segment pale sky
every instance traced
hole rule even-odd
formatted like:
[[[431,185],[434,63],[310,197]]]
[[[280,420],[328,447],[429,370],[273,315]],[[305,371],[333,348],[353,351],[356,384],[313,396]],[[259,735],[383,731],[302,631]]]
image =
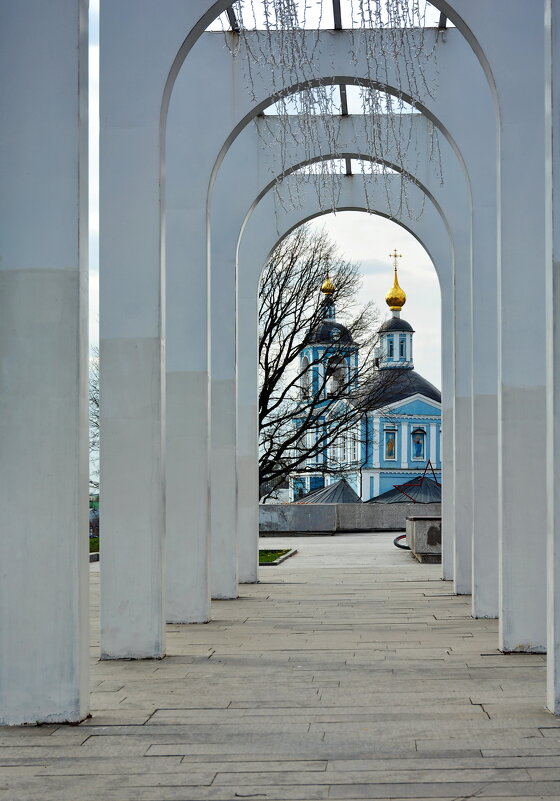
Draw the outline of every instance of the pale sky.
[[[403,258],[399,260],[399,283],[408,297],[401,316],[414,327],[414,368],[441,390],[441,304],[439,284],[435,270],[428,254],[415,238],[401,226],[382,217],[362,212],[345,211],[316,218],[309,225],[325,229],[338,246],[344,258],[359,263],[363,279],[360,302],[372,300],[378,306],[382,320],[391,315],[384,299],[393,282],[393,267],[388,255],[396,249]]]
[[[379,306],[382,316],[391,314],[384,303],[385,294],[392,284],[392,269],[388,254],[396,248],[403,256],[399,266],[399,280],[408,297],[402,316],[415,328],[414,345],[415,369],[441,389],[441,367],[440,294],[437,276],[427,253],[414,237],[401,227],[379,216],[350,211],[326,215],[312,222],[313,226],[324,227],[340,249],[342,257],[359,263],[364,277],[360,301],[372,300]],[[90,317],[90,344],[95,347],[99,340],[98,320],[99,312],[99,225],[98,202],[99,192],[98,163],[99,105],[99,0],[90,0]]]

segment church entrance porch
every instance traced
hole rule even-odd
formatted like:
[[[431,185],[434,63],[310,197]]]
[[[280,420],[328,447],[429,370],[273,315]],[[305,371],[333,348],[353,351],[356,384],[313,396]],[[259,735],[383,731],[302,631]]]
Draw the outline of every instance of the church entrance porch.
[[[92,565],[92,718],[78,726],[49,726],[3,729],[0,744],[2,782],[0,800],[64,801],[180,801],[250,797],[276,799],[343,799],[560,797],[560,721],[545,711],[545,656],[533,654],[502,655],[496,651],[497,620],[472,620],[469,597],[453,595],[451,582],[442,582],[438,565],[421,565],[392,545],[393,533],[288,539],[299,553],[279,567],[260,568],[261,584],[245,585],[239,600],[214,602],[211,624],[167,627],[169,656],[160,661],[97,661],[98,565]],[[271,547],[283,547],[284,541],[276,536]]]

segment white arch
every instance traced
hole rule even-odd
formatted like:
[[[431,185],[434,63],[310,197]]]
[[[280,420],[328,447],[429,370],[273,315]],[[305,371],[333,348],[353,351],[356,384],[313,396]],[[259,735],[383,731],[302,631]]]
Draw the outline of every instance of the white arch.
[[[137,614],[128,618],[129,634],[109,654],[157,655],[162,653],[161,586],[161,534],[163,529],[162,444],[162,351],[160,293],[160,159],[162,95],[173,63],[189,30],[192,44],[204,26],[224,8],[228,0],[169,0],[165,14],[132,0],[102,6],[102,294],[103,358],[106,377],[122,371],[123,384],[107,384],[104,395],[106,434],[116,476],[134,474],[129,482],[106,490],[105,509],[123,540],[114,554],[120,561],[119,579],[152,589],[142,597],[126,597]],[[542,458],[547,433],[544,424],[544,342],[552,336],[554,290],[552,260],[557,237],[551,185],[544,168],[560,137],[552,138],[552,59],[558,59],[557,29],[551,34],[550,19],[558,12],[550,0],[435,0],[435,5],[449,15],[476,52],[487,78],[493,79],[493,109],[499,113],[497,161],[499,173],[488,209],[499,208],[498,249],[500,278],[499,317],[500,479],[500,523],[504,540],[501,580],[506,605],[501,634],[501,646],[531,650],[543,647],[543,528],[535,530],[528,496],[539,510],[545,506]],[[60,650],[83,653],[84,636],[76,628],[75,603],[68,604],[57,619],[59,635],[49,651],[60,667],[48,679],[26,675],[24,696],[54,698],[48,709],[34,701],[31,720],[69,717],[85,710],[86,669],[82,658],[59,660]],[[20,95],[39,118],[45,97],[43,81],[30,81],[29,66],[38,63],[34,37],[28,35],[28,19],[41,20],[28,1],[8,2],[5,38],[16,46],[5,50],[10,60],[3,74],[9,83],[7,118],[22,126]],[[50,7],[41,36],[59,56],[62,80],[50,110],[57,119],[69,121],[65,131],[77,131],[74,111],[87,95],[76,79],[79,29],[86,3],[75,4],[71,16],[65,3]],[[66,353],[68,319],[82,331],[85,318],[80,306],[85,266],[82,257],[80,277],[63,313],[56,314],[55,291],[48,303],[53,329],[53,362],[76,377],[68,397],[73,399],[75,430],[69,435],[68,452],[81,453],[86,426],[79,394],[83,394],[84,346]],[[36,195],[19,167],[31,139],[16,135],[2,152],[3,202],[11,209],[10,186],[28,187],[39,221],[46,221],[53,206],[51,193]],[[85,149],[73,139],[63,159],[52,159],[49,177],[68,188],[67,201],[76,210],[86,182],[77,180]],[[15,232],[26,230],[28,205],[22,204],[11,217],[9,249],[1,254],[11,280],[23,278],[30,252]],[[559,640],[556,610],[556,564],[551,560],[550,707],[557,711],[559,678],[555,666]],[[76,232],[48,225],[35,227],[36,267],[43,262],[54,229],[60,234],[61,253],[75,252]],[[490,259],[480,243],[479,224],[484,224],[484,197],[475,191],[474,258],[475,288],[480,286]],[[36,439],[9,385],[1,397],[27,449],[35,458]],[[6,341],[2,356],[17,365],[21,342],[31,354],[43,345],[42,334],[30,324],[19,339]],[[61,500],[70,515],[57,543],[61,553],[74,553],[77,519],[74,491]],[[545,296],[549,328],[537,317],[521,339],[515,334],[527,307],[539,308]],[[2,685],[8,698],[22,699],[21,673],[3,667]],[[39,610],[44,594],[38,591],[26,631],[30,643],[41,634]],[[26,498],[46,492],[46,476],[26,471]],[[27,516],[15,514],[10,546],[25,542]],[[13,547],[4,562],[8,574],[17,582],[20,550]],[[549,347],[550,389],[556,399],[555,345]],[[9,483],[0,487],[6,508],[15,509]],[[34,582],[36,562],[30,559],[23,572],[28,583]],[[70,700],[59,693],[61,675],[69,678]],[[76,602],[83,597],[79,581],[72,577],[71,594]],[[9,625],[17,602],[1,605]],[[25,705],[17,700],[12,719],[22,720]],[[549,434],[556,433],[553,402],[549,407]],[[44,458],[53,450],[46,438],[41,440],[40,455]],[[554,448],[550,447],[550,480],[555,487]],[[76,494],[84,497],[85,483],[71,479]],[[533,145],[520,159],[520,140]],[[526,548],[526,531],[535,532],[531,549]],[[45,141],[38,137],[34,150],[44,154]],[[49,139],[46,163],[55,152]],[[557,547],[550,527],[551,556]],[[514,590],[518,575],[524,576],[518,592]],[[125,514],[117,508],[121,491]],[[56,366],[50,377],[60,385]],[[3,309],[0,319],[9,319],[10,310]],[[61,589],[68,598],[68,584],[62,581]],[[15,63],[26,65],[21,71],[11,69]],[[28,309],[26,292],[20,309]]]
[[[256,500],[258,483],[256,406],[257,369],[256,342],[258,281],[265,262],[272,248],[299,224],[329,211],[321,208],[311,188],[306,194],[303,207],[290,213],[284,213],[275,221],[273,215],[274,203],[271,195],[265,196],[257,205],[244,227],[239,240],[238,257],[238,370],[237,379],[238,447],[238,482],[240,550],[239,559],[246,564],[255,548],[258,529],[258,511]],[[435,206],[430,202],[423,218],[415,221],[395,221],[411,232],[426,248],[435,264],[439,265],[442,293],[447,299],[452,293],[452,270],[446,269],[454,260],[453,250],[445,224]],[[451,373],[453,356],[451,347],[452,303],[442,305],[444,338],[444,382],[442,403],[446,422],[444,453],[446,457],[445,471],[449,481],[446,492],[452,492],[452,456],[453,422]],[[361,194],[349,181],[343,188],[338,210],[357,210],[366,211]],[[386,202],[381,196],[375,210],[383,216],[389,216]],[[444,500],[445,514],[451,514],[449,493]]]
[[[214,189],[215,199],[212,210],[212,230],[216,231],[212,239],[213,257],[220,266],[219,288],[223,290],[225,281],[234,286],[233,238],[237,236],[236,231],[243,223],[244,207],[242,199],[254,193],[255,200],[248,206],[251,210],[272,187],[269,170],[264,169],[265,176],[260,177],[258,169],[251,165],[250,155],[254,148],[263,150],[256,161],[259,165],[265,160],[266,148],[254,131],[247,129],[243,136],[238,137],[233,148],[221,170]],[[436,175],[428,168],[426,178],[431,188],[419,183],[421,189],[436,207],[449,205],[456,239],[463,240],[459,250],[463,260],[463,268],[455,285],[459,293],[460,309],[465,312],[464,294],[469,293],[471,235],[470,228],[471,211],[468,192],[464,186],[462,169],[451,148],[444,147],[442,153],[447,179],[446,185],[440,186]],[[214,324],[214,335],[220,348],[223,342],[233,341],[235,333],[231,303],[231,289],[216,296],[216,307],[221,310]],[[242,185],[237,185],[235,206],[231,208],[228,200],[230,196],[229,187],[235,184],[236,167],[239,163],[244,165]],[[467,563],[466,568],[470,568],[470,541],[458,540],[464,548]],[[221,412],[221,421],[230,431],[233,424],[224,408]],[[470,363],[460,364],[463,380],[468,381]],[[463,419],[461,434],[468,439],[471,424]],[[491,562],[492,541],[487,539],[486,544],[491,553],[486,555],[485,564],[487,568]],[[229,567],[224,568],[230,574],[230,583],[235,582],[232,570],[233,556],[229,556]],[[298,165],[298,148],[294,145],[291,155],[291,161]],[[447,535],[453,540],[453,526],[448,518],[446,529]],[[220,488],[226,479],[227,467],[216,482]],[[233,383],[234,375],[234,359],[230,358],[229,374]],[[357,207],[365,207],[357,201],[360,195],[359,188],[353,199]],[[326,142],[323,156],[328,158],[330,143]],[[453,557],[453,548],[446,548],[446,558]],[[454,303],[452,295],[448,300],[449,309],[453,310]],[[351,141],[352,135],[345,137],[342,129],[342,142]],[[230,509],[229,523],[225,528],[231,532],[232,526]],[[358,155],[356,151],[350,152],[343,151],[344,156]],[[224,449],[222,443],[217,450],[223,458]],[[465,527],[465,519],[459,516],[459,525]],[[446,486],[446,492],[453,489],[450,481]],[[352,120],[348,120],[349,131],[353,131]],[[422,118],[418,117],[418,126],[424,125]],[[488,577],[495,588],[490,569]],[[237,364],[244,355],[237,353]],[[440,208],[441,217],[447,221],[445,214]],[[359,146],[359,140],[354,139],[353,146]],[[239,559],[241,571],[245,560]],[[466,352],[470,347],[470,341],[466,342]],[[223,543],[218,552],[224,554]],[[468,455],[467,447],[461,454]],[[244,315],[238,315],[238,319],[245,319]],[[222,505],[222,513],[227,514],[226,510]],[[259,190],[259,180],[264,183]],[[295,140],[299,139],[295,128]],[[434,197],[434,193],[439,196],[439,201]],[[232,443],[231,432],[228,441]],[[219,393],[223,396],[223,386]],[[397,165],[390,163],[396,170]],[[459,187],[463,187],[463,196]],[[448,507],[457,505],[448,503]],[[470,470],[470,463],[465,472]],[[302,156],[305,150],[301,147]],[[355,177],[354,181],[362,180]]]
[[[110,99],[103,109],[102,185],[102,229],[106,233],[101,245],[102,269],[108,258],[113,270],[104,272],[101,283],[101,318],[105,409],[110,415],[104,420],[105,440],[101,468],[105,478],[105,527],[129,532],[124,537],[105,540],[106,561],[115,566],[115,574],[103,578],[102,628],[103,654],[107,656],[130,653],[131,643],[137,642],[137,654],[153,654],[154,642],[162,650],[159,568],[151,569],[160,562],[161,547],[154,544],[161,540],[163,516],[161,449],[161,393],[153,376],[161,376],[161,363],[159,297],[160,277],[153,269],[160,247],[154,236],[154,210],[159,207],[159,184],[153,180],[159,162],[154,161],[152,146],[159,131],[150,122],[157,95],[155,88],[163,70],[162,51],[158,49],[156,54],[146,56],[135,77],[139,84],[146,69],[150,73],[143,85],[143,94],[132,103],[114,84],[106,83],[102,74],[102,89]],[[189,250],[195,263],[202,264],[206,258],[206,237],[202,235],[205,211],[207,184],[203,177],[214,135],[220,137],[219,113],[230,106],[230,97],[222,105],[216,95],[216,119],[207,123],[205,150],[192,152],[194,168],[186,178],[192,191],[188,206],[195,231]],[[116,575],[122,562],[130,567],[130,548],[125,544],[134,529],[135,571],[154,587],[154,595],[137,599],[123,598]],[[110,189],[113,181],[128,192],[140,175],[148,183],[133,194],[135,203],[142,201],[142,209],[136,207],[135,228],[151,241],[148,247],[130,247],[133,234],[128,217],[121,217],[127,203]],[[123,319],[120,309],[129,301],[120,294],[128,269],[137,294],[134,313]],[[136,454],[132,464],[127,457],[129,435],[119,442],[126,428],[130,435],[135,428],[151,431],[151,436],[135,446]],[[105,15],[116,41],[126,26],[122,5],[117,14],[109,7]],[[116,60],[136,65],[135,39],[114,52]],[[189,293],[199,310],[206,307],[197,293],[203,273],[191,275]],[[170,21],[172,13],[156,29],[163,33],[168,44],[177,38]],[[120,615],[122,630],[114,624],[123,602],[136,611],[131,621]],[[127,164],[135,163],[145,153],[141,171],[126,177]],[[343,37],[332,37],[340,62],[344,63]],[[189,80],[188,71],[182,70],[176,79],[172,98],[175,102],[180,81]],[[202,391],[195,408],[204,417],[207,403]],[[130,480],[125,487],[118,487],[124,476],[129,476],[137,470],[139,481]],[[204,370],[176,370],[184,375],[195,371],[202,385]],[[132,369],[134,352],[143,353],[137,370]],[[114,75],[117,64],[106,61],[107,75]],[[136,634],[121,640],[122,631],[136,628]],[[146,485],[149,489],[139,499],[136,485]],[[167,204],[165,218],[168,224],[175,211]],[[456,86],[460,85],[465,71],[455,71]],[[196,66],[193,48],[189,57],[189,70]],[[186,133],[195,145],[193,125]],[[127,503],[134,506],[133,514],[124,511]],[[246,98],[236,97],[235,103],[247,103]],[[121,410],[128,409],[125,425]],[[140,399],[150,397],[150,402],[138,404]],[[123,348],[133,349],[125,358]],[[332,73],[330,52],[328,73]],[[128,22],[137,17],[133,10]],[[132,114],[131,125],[124,121]],[[118,279],[114,265],[119,264]],[[219,60],[212,66],[219,69]]]
[[[186,247],[192,252],[195,235],[193,228],[188,227],[189,218],[193,217],[191,209],[193,201],[190,196],[191,184],[188,191],[189,196],[181,200],[181,195],[187,185],[187,174],[182,175],[173,170],[169,180],[169,185],[171,189],[171,197],[168,208],[168,243],[167,247],[169,270],[168,282],[170,299],[177,301],[182,295],[187,303],[189,298],[193,301],[193,312],[195,305],[198,311],[187,315],[181,313],[183,336],[177,339],[178,343],[182,341],[193,341],[191,324],[195,319],[197,331],[201,327],[200,315],[206,307],[202,301],[206,288],[205,280],[200,287],[201,295],[193,294],[193,278],[190,273],[187,281],[183,269],[178,267],[178,272],[183,273],[184,279],[179,278],[179,286],[172,275],[173,268],[173,253],[181,254],[187,252]],[[184,377],[188,374],[193,374],[193,381],[199,382],[198,377],[203,369],[204,347],[199,359],[192,353],[191,349],[187,350],[179,346],[175,347],[172,341],[168,341],[168,348],[171,373],[182,373]],[[175,152],[173,163],[188,165],[188,155],[183,146],[184,142],[191,140],[186,138],[183,126],[179,125],[176,132],[174,127],[170,135],[173,139],[169,146],[169,152]],[[175,409],[187,408],[188,404],[193,402],[193,392],[189,392],[189,398],[185,396],[182,403],[175,403]],[[219,421],[224,421],[228,418],[224,408],[214,410]],[[227,396],[222,387],[215,396],[227,406]],[[194,404],[198,410],[206,408],[206,396],[200,396],[200,400]],[[466,478],[461,484],[465,489],[465,494],[468,495],[468,478],[470,474],[470,469],[465,470]],[[468,572],[470,563],[470,549],[467,538],[461,538],[465,543],[469,561],[465,563]],[[232,575],[225,594],[233,594],[235,582]],[[178,360],[186,365],[187,369],[180,370],[175,367],[176,351]],[[225,554],[227,549],[224,543],[220,541],[220,547],[215,550],[221,554]],[[175,212],[188,207],[188,218]],[[201,259],[205,242],[201,244],[201,249],[197,251],[196,259]],[[224,532],[229,532],[230,526],[224,523],[219,527]],[[470,425],[461,426],[461,430],[468,436]],[[466,575],[465,588],[470,590],[470,576]],[[220,274],[217,280],[223,289],[224,276]],[[173,425],[173,435],[170,439],[181,441],[176,435],[176,429]],[[461,374],[468,384],[468,371],[464,370]],[[478,130],[483,127],[479,120],[472,119],[472,124],[479,123]],[[483,173],[486,178],[492,175],[490,171],[484,169]],[[172,229],[172,224],[178,232],[178,237],[175,243],[175,235]],[[227,508],[226,504],[220,503],[220,513]],[[236,142],[232,135],[228,135],[227,142]],[[491,191],[485,186],[485,196],[491,195]],[[224,348],[220,350],[220,359],[225,356]],[[173,315],[171,305],[168,312],[170,319]],[[200,217],[196,216],[196,225],[200,224]],[[466,521],[469,517],[462,515],[461,520]],[[222,341],[226,343],[230,341],[226,336]],[[462,451],[468,454],[468,445]],[[181,377],[181,383],[188,379]],[[248,178],[244,172],[244,182]],[[185,103],[184,108],[192,106]],[[222,147],[222,155],[226,152]],[[230,439],[230,447],[234,446]],[[230,554],[231,561],[234,555]],[[459,75],[455,76],[459,81]]]
[[[270,187],[270,171],[275,169],[273,161],[264,171],[267,179],[262,178],[257,165],[266,162],[266,149],[251,127],[235,140],[234,147],[220,171],[215,188],[214,219],[215,241],[212,245],[215,259],[221,268],[218,279],[221,295],[216,295],[217,309],[214,333],[222,365],[220,379],[229,374],[230,390],[221,382],[216,396],[224,403],[218,414],[220,425],[226,439],[219,442],[216,448],[218,454],[216,483],[220,494],[220,509],[224,517],[223,530],[228,534],[215,550],[221,556],[217,568],[223,571],[231,595],[237,592],[235,543],[231,536],[235,523],[234,512],[235,499],[232,493],[227,506],[224,487],[235,471],[234,399],[235,355],[226,358],[228,343],[234,343],[235,325],[232,317],[224,312],[235,289],[227,290],[227,282],[235,281],[233,257],[238,230],[242,225],[246,207],[252,207]],[[199,586],[197,579],[201,572],[192,558],[192,551],[199,553],[201,546],[199,540],[187,546],[183,529],[168,529],[168,539],[173,555],[169,562],[169,571],[180,598],[172,603],[176,610],[183,604],[182,620],[191,619],[193,603],[184,592],[184,586]],[[175,456],[177,445],[182,446],[185,425],[189,425],[184,413],[190,398],[184,394],[179,401],[174,399],[168,409],[170,428],[166,451],[174,466],[181,461]],[[173,492],[169,491],[168,520],[181,522],[191,506],[199,501],[185,486],[172,484]],[[174,305],[182,295],[178,292],[174,274],[170,273],[168,283],[170,288],[169,297],[168,320],[182,332],[190,321],[182,305]],[[444,148],[448,185],[457,187],[464,184],[463,172],[451,148]],[[185,236],[184,220],[179,216],[176,227],[178,235],[168,246],[170,266],[176,264],[174,257],[189,248],[189,235]],[[467,192],[465,198],[455,211],[456,226],[468,228],[470,213]],[[167,342],[170,353],[183,340],[172,330]],[[434,191],[441,195],[442,191],[437,178],[428,167],[427,172]],[[352,129],[353,120],[349,118],[347,141],[355,146],[359,144]],[[242,184],[235,180],[236,164],[244,164]],[[292,160],[297,163],[305,151],[294,146]],[[184,273],[187,291],[192,293],[192,277]],[[470,255],[461,276],[468,279],[470,273]],[[230,205],[231,188],[236,185],[235,206]],[[245,581],[250,573],[243,574],[245,560],[240,559],[242,577]],[[264,151],[255,159],[253,155],[255,147]],[[179,532],[177,548],[173,546],[175,531]],[[194,463],[190,469],[192,475],[199,468]],[[424,120],[418,115],[417,124],[423,127]],[[447,481],[446,492],[452,489],[452,481]],[[183,476],[189,467],[183,466],[179,475]],[[173,375],[169,383],[169,397],[174,380]],[[423,187],[424,191],[438,204],[427,188]],[[175,419],[174,410],[179,410],[180,420]],[[452,526],[447,526],[448,535],[452,538]],[[206,588],[201,587],[202,596],[207,598]],[[193,607],[198,610],[202,602],[197,601]],[[466,243],[463,249],[466,253],[471,245]],[[471,242],[467,229],[465,242]],[[225,325],[218,330],[218,321]],[[262,180],[268,181],[263,189]],[[255,571],[251,564],[248,570]]]

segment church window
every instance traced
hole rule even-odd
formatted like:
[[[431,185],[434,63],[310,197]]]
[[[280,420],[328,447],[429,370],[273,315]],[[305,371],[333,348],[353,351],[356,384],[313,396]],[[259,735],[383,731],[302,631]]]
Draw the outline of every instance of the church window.
[[[358,457],[358,442],[359,438],[357,429],[353,429],[350,433],[350,444],[349,448],[350,456],[350,461],[353,462],[357,461]]]
[[[406,355],[406,338],[403,336],[400,337],[399,346],[399,355],[400,359],[405,359]]]
[[[411,459],[421,461],[425,460],[425,447],[426,431],[420,428],[417,428],[411,432]]]
[[[293,485],[293,494],[294,500],[298,500],[302,497],[307,493],[306,482],[304,478],[300,477],[295,477]]]
[[[389,358],[393,358],[394,354],[394,340],[392,336],[388,338],[388,356]]]
[[[300,383],[301,397],[305,399],[310,397],[311,391],[311,372],[309,368],[309,360],[307,356],[302,359],[301,366],[301,374]]]
[[[342,434],[339,438],[338,442],[339,448],[339,462],[343,464],[346,463],[347,457],[347,447],[346,435]]]
[[[310,476],[310,492],[324,487],[324,476]]]
[[[329,361],[327,367],[327,384],[326,389],[328,395],[334,395],[343,390],[346,386],[348,382],[348,369],[345,360],[340,357],[332,357]]]
[[[384,430],[384,455],[386,460],[396,460],[397,456],[396,429],[390,430]]]

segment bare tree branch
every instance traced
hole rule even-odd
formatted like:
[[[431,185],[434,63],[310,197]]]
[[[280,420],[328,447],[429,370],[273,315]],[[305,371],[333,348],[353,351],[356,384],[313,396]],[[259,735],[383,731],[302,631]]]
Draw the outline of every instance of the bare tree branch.
[[[390,383],[404,378],[399,370],[374,371],[374,349],[377,344],[378,315],[373,303],[358,306],[357,295],[361,282],[358,265],[342,259],[325,232],[314,232],[305,224],[284,240],[272,254],[265,268],[260,286],[259,337],[259,476],[261,485],[274,489],[295,472],[341,473],[348,469],[347,461],[325,458],[326,449],[331,453],[334,445],[350,434],[360,439],[359,424],[365,413],[383,405]],[[350,335],[351,341],[320,343],[321,357],[302,364],[301,354],[312,343],[314,334],[325,318],[324,298],[319,291],[328,271],[334,284],[337,322],[343,322]],[[357,369],[347,369],[344,365],[359,347],[359,357]],[[312,390],[310,378],[312,374],[319,376],[318,384]],[[328,365],[324,371],[317,370],[319,363]]]
[[[92,347],[89,363],[89,441],[90,463],[90,488],[95,489],[99,488],[98,472],[99,458],[99,349],[96,347]]]

